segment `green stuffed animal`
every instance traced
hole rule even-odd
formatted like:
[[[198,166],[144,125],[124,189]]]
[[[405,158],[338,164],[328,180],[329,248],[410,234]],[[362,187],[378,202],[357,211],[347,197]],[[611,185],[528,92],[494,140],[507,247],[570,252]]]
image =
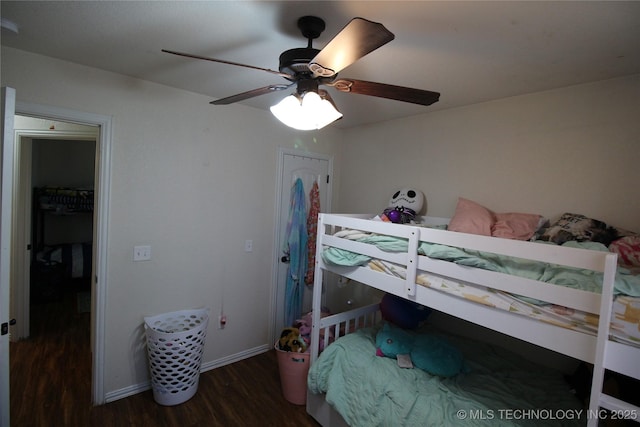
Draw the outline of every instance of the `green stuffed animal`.
[[[433,335],[412,333],[385,323],[376,336],[376,354],[383,357],[396,358],[400,355],[409,355],[413,365],[433,375],[445,377],[451,377],[466,370],[462,353],[455,347],[443,338]]]

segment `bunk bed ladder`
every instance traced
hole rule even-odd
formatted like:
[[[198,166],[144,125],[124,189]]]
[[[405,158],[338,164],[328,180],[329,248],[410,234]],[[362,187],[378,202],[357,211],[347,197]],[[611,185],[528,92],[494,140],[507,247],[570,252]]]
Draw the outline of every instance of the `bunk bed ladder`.
[[[601,408],[614,412],[617,418],[628,418],[640,423],[640,407],[616,398],[607,394],[602,391],[605,373],[607,369],[619,372],[613,360],[618,358],[612,353],[612,347],[623,347],[609,340],[610,326],[610,321],[613,309],[613,295],[617,258],[616,254],[608,254],[605,261],[604,276],[599,317],[598,336],[596,346],[596,353],[594,362],[590,401],[587,419],[589,427],[596,427],[600,419],[604,418]],[[640,371],[637,367],[638,362],[629,361],[627,356],[626,366],[633,366],[620,372],[640,380]],[[640,352],[637,348],[633,350]]]

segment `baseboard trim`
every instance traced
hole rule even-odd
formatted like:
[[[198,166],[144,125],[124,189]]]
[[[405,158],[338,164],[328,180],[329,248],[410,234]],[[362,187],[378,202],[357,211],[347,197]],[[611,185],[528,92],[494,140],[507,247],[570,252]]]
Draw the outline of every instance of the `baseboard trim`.
[[[272,347],[266,344],[256,347],[218,359],[201,364],[201,373],[236,362],[258,355],[270,350]],[[122,399],[151,389],[151,381],[149,380],[144,382],[136,384],[106,393],[105,396],[105,403],[108,403]]]
[[[133,385],[117,390],[112,391],[105,394],[105,403],[108,403],[122,399],[151,389],[151,384],[150,380],[143,383]]]
[[[260,354],[270,350],[271,346],[265,344],[261,346],[256,347],[228,356],[208,362],[202,364],[200,372],[204,372],[233,363]]]

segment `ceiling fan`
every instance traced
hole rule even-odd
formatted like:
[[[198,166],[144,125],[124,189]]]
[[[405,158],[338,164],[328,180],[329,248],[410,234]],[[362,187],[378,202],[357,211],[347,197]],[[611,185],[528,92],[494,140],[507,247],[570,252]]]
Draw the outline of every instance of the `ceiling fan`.
[[[318,127],[315,117],[310,124],[299,127],[304,112],[290,117],[292,124],[284,122],[292,127],[317,129],[341,117],[328,93],[318,87],[322,85],[331,87],[341,92],[379,97],[421,105],[431,105],[439,100],[440,93],[430,91],[374,82],[338,77],[339,72],[374,50],[393,40],[395,36],[381,24],[357,17],[351,20],[321,51],[312,47],[312,42],[325,30],[325,22],[320,18],[313,16],[303,16],[296,22],[304,37],[308,39],[307,48],[296,48],[284,51],[279,58],[279,71],[218,59],[170,50],[162,49],[163,52],[185,57],[221,63],[264,71],[284,78],[288,82],[271,85],[212,101],[212,105],[226,105],[269,93],[287,89],[295,85],[296,89],[292,99],[298,108],[303,105],[307,94],[314,93],[319,96],[318,101],[327,102],[326,108],[331,108],[339,115]],[[284,120],[274,111],[275,105],[271,110],[279,119]]]

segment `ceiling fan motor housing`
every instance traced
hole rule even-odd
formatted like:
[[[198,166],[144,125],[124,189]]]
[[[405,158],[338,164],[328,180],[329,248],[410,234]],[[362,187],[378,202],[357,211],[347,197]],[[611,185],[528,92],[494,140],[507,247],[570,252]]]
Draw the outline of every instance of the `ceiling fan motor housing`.
[[[281,54],[279,58],[279,68],[280,72],[293,75],[295,76],[301,74],[310,73],[308,65],[311,60],[321,51],[313,48],[295,48],[286,51]]]

